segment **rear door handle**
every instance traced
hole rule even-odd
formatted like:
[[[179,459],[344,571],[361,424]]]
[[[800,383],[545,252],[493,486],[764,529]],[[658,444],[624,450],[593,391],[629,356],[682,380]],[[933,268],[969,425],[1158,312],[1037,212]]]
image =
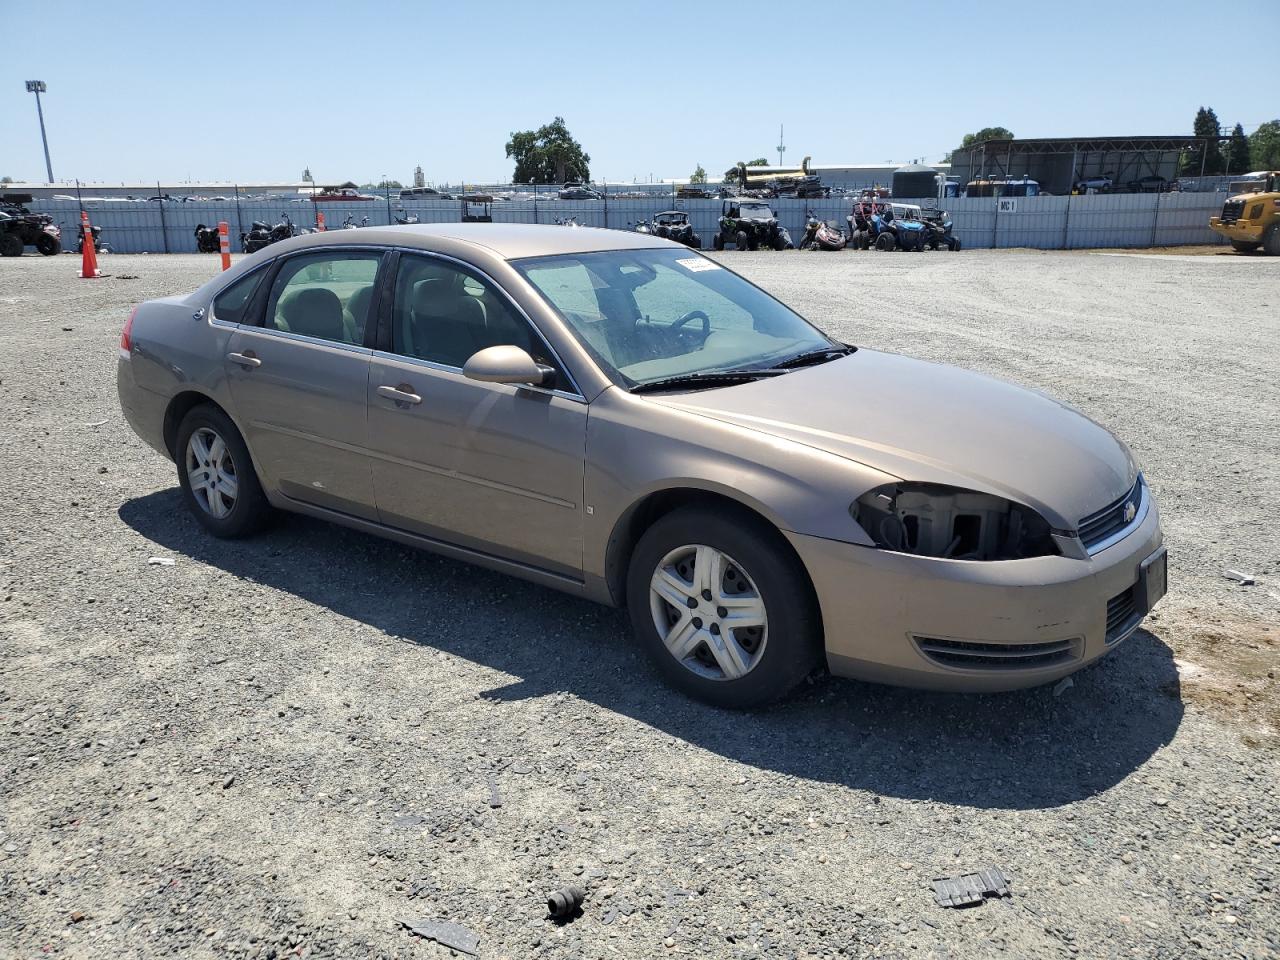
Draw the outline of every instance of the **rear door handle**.
[[[245,353],[231,352],[227,356],[232,361],[247,368],[256,368],[261,366],[261,360],[251,353],[253,352]]]
[[[415,393],[409,384],[401,384],[397,387],[382,385],[377,388],[377,392],[380,396],[394,401],[399,405],[407,406],[420,404],[422,400],[421,396]]]

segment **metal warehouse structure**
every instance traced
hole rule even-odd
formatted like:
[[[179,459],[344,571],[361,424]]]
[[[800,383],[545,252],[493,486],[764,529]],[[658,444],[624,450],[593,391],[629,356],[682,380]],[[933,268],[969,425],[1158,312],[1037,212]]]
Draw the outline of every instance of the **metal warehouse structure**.
[[[1147,176],[1160,176],[1172,182],[1179,174],[1183,154],[1207,158],[1208,146],[1215,138],[1189,136],[1131,136],[1121,137],[1022,139],[990,140],[955,150],[952,156],[951,175],[964,183],[978,178],[1031,177],[1050,193],[1065,195],[1081,180],[1094,177],[1110,177],[1119,188]],[[1230,137],[1216,137],[1218,144],[1225,144]]]

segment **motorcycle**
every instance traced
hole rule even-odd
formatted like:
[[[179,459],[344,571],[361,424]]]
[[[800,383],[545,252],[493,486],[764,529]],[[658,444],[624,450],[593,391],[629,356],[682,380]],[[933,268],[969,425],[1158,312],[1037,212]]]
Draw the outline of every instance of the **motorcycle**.
[[[365,215],[357,225],[352,214],[348,214],[345,219],[342,225],[343,229],[357,229],[361,227],[367,227],[369,223],[369,217]]]
[[[833,251],[838,251],[845,248],[847,241],[843,231],[816,217],[811,211],[807,211],[805,232],[799,244],[801,250],[809,249]]]
[[[572,217],[559,218],[555,218],[555,224],[575,228],[582,226],[578,221],[576,216],[570,216]]]
[[[282,221],[272,226],[262,221],[254,221],[249,231],[241,234],[241,240],[242,248],[245,253],[254,253],[273,243],[290,238],[297,235],[297,230],[287,214],[282,214]]]
[[[405,225],[418,224],[420,221],[418,216],[414,214],[407,214],[403,216],[398,215],[394,218],[397,225]]]
[[[220,249],[220,237],[216,226],[210,227],[200,222],[195,229],[194,233],[197,243],[198,251],[202,253],[218,253]]]
[[[92,238],[95,252],[110,252],[110,248],[108,243],[100,239],[101,231],[101,227],[94,225],[91,228]],[[78,226],[78,236],[76,250],[77,253],[83,253],[84,239],[84,234],[83,223]]]

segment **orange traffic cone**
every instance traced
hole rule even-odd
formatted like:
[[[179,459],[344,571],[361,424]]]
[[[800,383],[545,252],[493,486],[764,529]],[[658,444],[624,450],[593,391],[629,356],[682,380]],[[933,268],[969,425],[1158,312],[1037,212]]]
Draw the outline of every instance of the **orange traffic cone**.
[[[101,278],[101,272],[97,265],[95,245],[90,222],[87,211],[82,211],[82,220],[81,224],[82,234],[82,267],[79,274],[79,278]]]

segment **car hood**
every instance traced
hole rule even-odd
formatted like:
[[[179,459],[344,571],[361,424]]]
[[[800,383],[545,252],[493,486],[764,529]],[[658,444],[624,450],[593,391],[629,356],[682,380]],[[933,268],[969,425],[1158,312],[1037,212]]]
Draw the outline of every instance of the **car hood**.
[[[1081,412],[1038,391],[954,367],[861,348],[838,360],[738,386],[683,394],[650,397],[654,401],[817,448],[909,481],[937,483],[994,493],[1037,509],[1054,528],[1075,530],[1080,519],[1123,497],[1136,481],[1137,468],[1126,445]]]

